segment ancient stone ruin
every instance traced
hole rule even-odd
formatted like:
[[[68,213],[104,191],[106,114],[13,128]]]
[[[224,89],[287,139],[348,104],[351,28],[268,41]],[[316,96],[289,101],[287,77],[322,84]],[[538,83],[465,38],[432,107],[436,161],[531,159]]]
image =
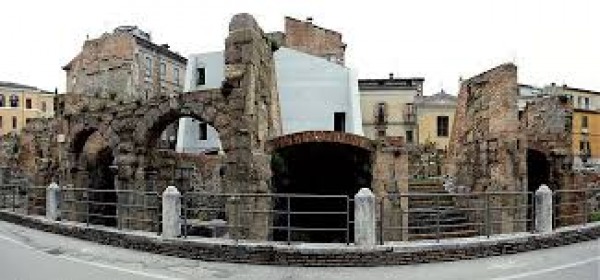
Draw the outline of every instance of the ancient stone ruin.
[[[99,217],[87,221],[91,223],[147,230],[159,214],[157,195],[170,185],[174,185],[182,192],[265,194],[286,192],[291,193],[334,194],[353,196],[360,188],[369,187],[379,196],[400,191],[407,186],[407,161],[402,139],[375,142],[360,136],[337,132],[317,131],[281,136],[280,107],[273,61],[274,43],[265,35],[252,16],[244,13],[233,17],[229,25],[229,33],[225,43],[225,80],[220,89],[191,92],[173,96],[157,96],[145,101],[122,101],[82,94],[56,95],[57,114],[54,119],[34,122],[25,129],[20,136],[5,140],[0,158],[14,170],[22,173],[30,184],[44,186],[56,181],[65,191],[63,220],[86,221],[82,213],[86,211],[96,213]],[[178,154],[171,150],[157,148],[157,142],[163,130],[183,117],[190,117],[208,124],[218,130],[224,153],[214,154]],[[253,212],[242,217],[232,217],[232,208],[228,206],[224,220],[242,222],[243,227],[234,229],[236,237],[263,240],[272,239],[278,234],[269,231],[269,224],[278,222],[271,219],[267,212],[278,207],[277,202],[267,196],[252,199],[247,205]],[[156,210],[136,211],[123,211],[118,205],[136,205],[155,206]],[[85,210],[78,202],[87,200],[115,204]],[[148,192],[147,196],[129,196],[125,191]],[[310,207],[316,203],[309,202],[296,207]],[[102,191],[98,193],[86,192],[90,189]],[[333,240],[326,236],[323,240]],[[323,237],[309,236],[318,239]]]

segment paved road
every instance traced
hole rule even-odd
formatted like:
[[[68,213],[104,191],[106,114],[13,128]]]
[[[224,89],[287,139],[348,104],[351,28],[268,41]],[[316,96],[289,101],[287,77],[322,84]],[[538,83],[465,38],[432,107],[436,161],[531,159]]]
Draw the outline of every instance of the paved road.
[[[288,280],[303,279],[317,280],[322,279],[434,279],[438,280],[449,279],[533,280],[537,279],[550,280],[554,279],[569,280],[600,279],[600,240],[563,247],[492,258],[446,263],[423,264],[408,266],[362,268],[312,268],[246,265],[204,262],[156,255],[100,245],[57,235],[37,231],[0,221],[0,280],[15,280],[82,279],[86,280],[107,279],[221,279],[284,279]]]

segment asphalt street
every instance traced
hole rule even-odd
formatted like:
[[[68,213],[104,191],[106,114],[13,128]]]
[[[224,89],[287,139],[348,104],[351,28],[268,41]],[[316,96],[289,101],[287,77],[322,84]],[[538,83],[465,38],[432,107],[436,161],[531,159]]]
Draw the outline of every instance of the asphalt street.
[[[268,266],[233,264],[197,261],[157,255],[96,244],[66,237],[42,232],[0,221],[0,280],[17,280],[82,279],[86,280],[107,279],[255,279],[308,279],[312,280],[327,279],[433,279],[437,280],[450,279],[532,280],[536,279],[551,280],[555,279],[568,280],[600,279],[600,240],[512,255],[465,261],[399,266],[360,268],[319,268]]]

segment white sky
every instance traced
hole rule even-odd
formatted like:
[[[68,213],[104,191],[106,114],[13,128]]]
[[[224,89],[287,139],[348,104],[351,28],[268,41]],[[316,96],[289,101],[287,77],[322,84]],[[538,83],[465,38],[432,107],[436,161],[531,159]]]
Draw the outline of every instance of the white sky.
[[[0,81],[12,81],[51,90],[57,87],[62,92],[65,87],[65,78],[61,67],[79,52],[87,34],[92,38],[113,30],[118,25],[136,25],[151,33],[155,43],[168,43],[172,49],[184,55],[223,49],[228,23],[234,13],[245,12],[252,13],[265,31],[283,30],[283,18],[287,15],[302,19],[312,15],[315,24],[342,32],[344,40],[347,44],[347,65],[357,70],[360,78],[373,78],[386,77],[390,71],[398,77],[424,76],[426,95],[436,93],[441,87],[456,95],[459,77],[469,77],[503,62],[515,62],[519,67],[519,82],[542,86],[551,82],[600,91],[600,77],[598,70],[600,63],[600,1],[594,0],[430,0],[394,1],[371,0],[365,1],[339,0],[244,0],[234,1],[224,0],[206,1],[196,0],[144,1],[140,0],[50,1],[16,0],[3,2],[0,9],[0,33],[2,37],[0,48]]]

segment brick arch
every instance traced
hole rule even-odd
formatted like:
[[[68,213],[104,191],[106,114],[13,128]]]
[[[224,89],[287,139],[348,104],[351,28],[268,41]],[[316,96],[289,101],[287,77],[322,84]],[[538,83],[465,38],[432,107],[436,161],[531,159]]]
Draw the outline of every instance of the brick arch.
[[[353,134],[335,131],[306,131],[286,135],[271,139],[268,143],[268,149],[272,151],[286,147],[304,143],[338,143],[361,148],[370,152],[375,152],[375,146],[373,141],[365,137]]]

